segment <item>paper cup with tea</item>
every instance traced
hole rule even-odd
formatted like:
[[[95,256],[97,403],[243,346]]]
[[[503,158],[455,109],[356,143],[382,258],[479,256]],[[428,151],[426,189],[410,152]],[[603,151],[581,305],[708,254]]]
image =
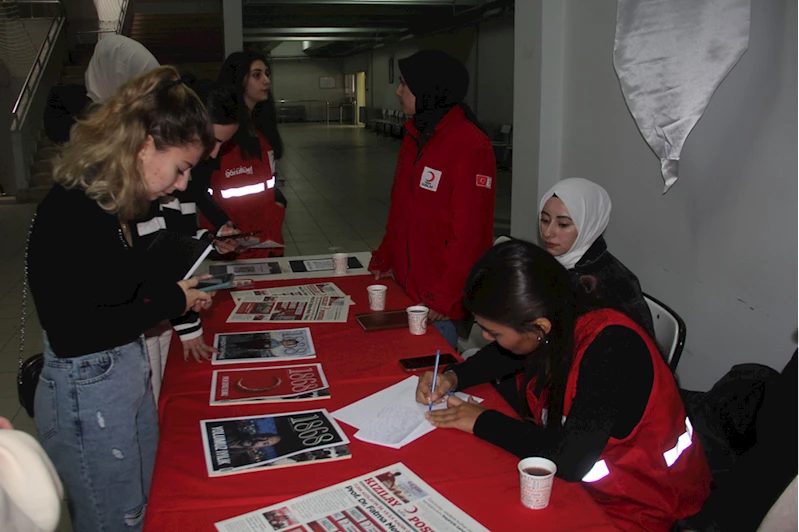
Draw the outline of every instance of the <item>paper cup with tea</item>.
[[[412,306],[407,308],[408,320],[410,332],[413,335],[423,335],[426,333],[427,325],[427,321],[429,310],[427,306],[416,305],[418,306]]]
[[[337,275],[343,275],[347,273],[348,265],[348,254],[344,253],[335,253],[332,257],[334,265],[334,273]]]
[[[557,470],[556,464],[546,458],[536,457],[522,459],[518,464],[518,469],[520,477],[520,485],[521,501],[524,506],[531,509],[542,509],[548,506],[552,489],[555,474]]]
[[[387,286],[383,285],[369,285],[367,289],[370,310],[375,311],[381,311],[385,310],[385,305],[387,289]]]

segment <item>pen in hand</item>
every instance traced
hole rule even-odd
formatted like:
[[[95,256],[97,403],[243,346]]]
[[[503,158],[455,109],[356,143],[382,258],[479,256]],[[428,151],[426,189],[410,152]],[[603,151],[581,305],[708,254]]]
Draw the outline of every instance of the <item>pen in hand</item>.
[[[431,391],[431,399],[429,405],[429,410],[427,411],[432,411],[433,405],[432,395],[433,395],[436,387],[436,383],[438,371],[440,356],[440,350],[441,349],[437,350],[435,362],[434,367],[432,384]]]

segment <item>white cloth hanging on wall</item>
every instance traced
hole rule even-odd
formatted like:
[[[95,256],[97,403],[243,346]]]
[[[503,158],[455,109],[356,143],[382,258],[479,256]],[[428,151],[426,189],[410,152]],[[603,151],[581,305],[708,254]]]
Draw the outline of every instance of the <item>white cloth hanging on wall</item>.
[[[665,183],[664,194],[677,180],[680,154],[685,140],[702,115],[714,92],[748,47],[750,22],[750,0],[618,0],[614,54],[614,65],[629,109],[643,137],[661,161],[661,172]]]

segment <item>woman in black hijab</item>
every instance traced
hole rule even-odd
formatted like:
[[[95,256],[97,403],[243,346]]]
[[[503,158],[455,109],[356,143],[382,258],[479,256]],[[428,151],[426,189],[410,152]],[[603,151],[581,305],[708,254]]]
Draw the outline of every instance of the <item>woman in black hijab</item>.
[[[405,124],[406,133],[399,157],[392,194],[392,201],[386,233],[380,246],[373,254],[369,267],[377,279],[392,275],[413,300],[430,308],[429,319],[450,344],[455,347],[461,322],[467,316],[462,304],[462,291],[471,267],[492,244],[496,165],[490,142],[474,114],[463,101],[468,91],[469,73],[457,59],[437,50],[425,50],[398,61],[401,83],[396,91],[403,113],[414,117]]]

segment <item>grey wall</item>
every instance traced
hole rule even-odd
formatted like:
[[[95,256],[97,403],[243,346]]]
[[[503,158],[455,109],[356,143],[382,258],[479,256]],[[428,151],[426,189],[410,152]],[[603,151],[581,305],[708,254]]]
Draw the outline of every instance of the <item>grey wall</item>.
[[[481,120],[487,123],[500,125],[512,123],[514,99],[513,81],[514,63],[514,17],[508,15],[501,18],[492,19],[479,24],[476,45],[476,70],[473,74],[471,86],[476,88],[475,109]]]
[[[476,26],[467,27],[455,31],[409,40],[345,58],[342,69],[346,74],[367,70],[367,98],[373,108],[400,109],[395,93],[399,78],[399,72],[396,61],[423,49],[440,49],[456,57],[463,62],[470,74],[471,82],[465,101],[475,110],[481,120],[492,125],[511,124],[513,117],[514,25],[512,16],[485,21]],[[388,63],[391,56],[394,56],[394,84],[388,83]]]
[[[344,96],[343,77],[340,60],[324,60],[304,59],[302,60],[275,60],[271,62],[272,68],[272,82],[276,98],[288,100],[319,100],[338,103]],[[336,89],[319,89],[319,80],[320,76],[333,76],[336,80]]]
[[[750,48],[720,87],[683,149],[678,183],[664,196],[658,161],[640,135],[626,107],[611,63],[615,23],[615,2],[564,1],[559,35],[550,44],[562,39],[562,100],[542,94],[541,108],[562,105],[562,120],[549,137],[542,121],[539,168],[551,168],[550,175],[539,175],[539,190],[560,177],[581,176],[602,184],[613,198],[613,211],[606,235],[611,251],[638,275],[644,290],[673,307],[687,323],[687,343],[678,371],[683,387],[705,390],[735,363],[759,362],[781,370],[796,347],[793,337],[797,326],[797,6],[793,0],[764,0],[752,3]],[[541,23],[544,28],[557,26],[558,13],[548,16],[545,7]],[[542,80],[553,71],[554,67],[542,72]],[[544,150],[545,143],[558,149]]]

